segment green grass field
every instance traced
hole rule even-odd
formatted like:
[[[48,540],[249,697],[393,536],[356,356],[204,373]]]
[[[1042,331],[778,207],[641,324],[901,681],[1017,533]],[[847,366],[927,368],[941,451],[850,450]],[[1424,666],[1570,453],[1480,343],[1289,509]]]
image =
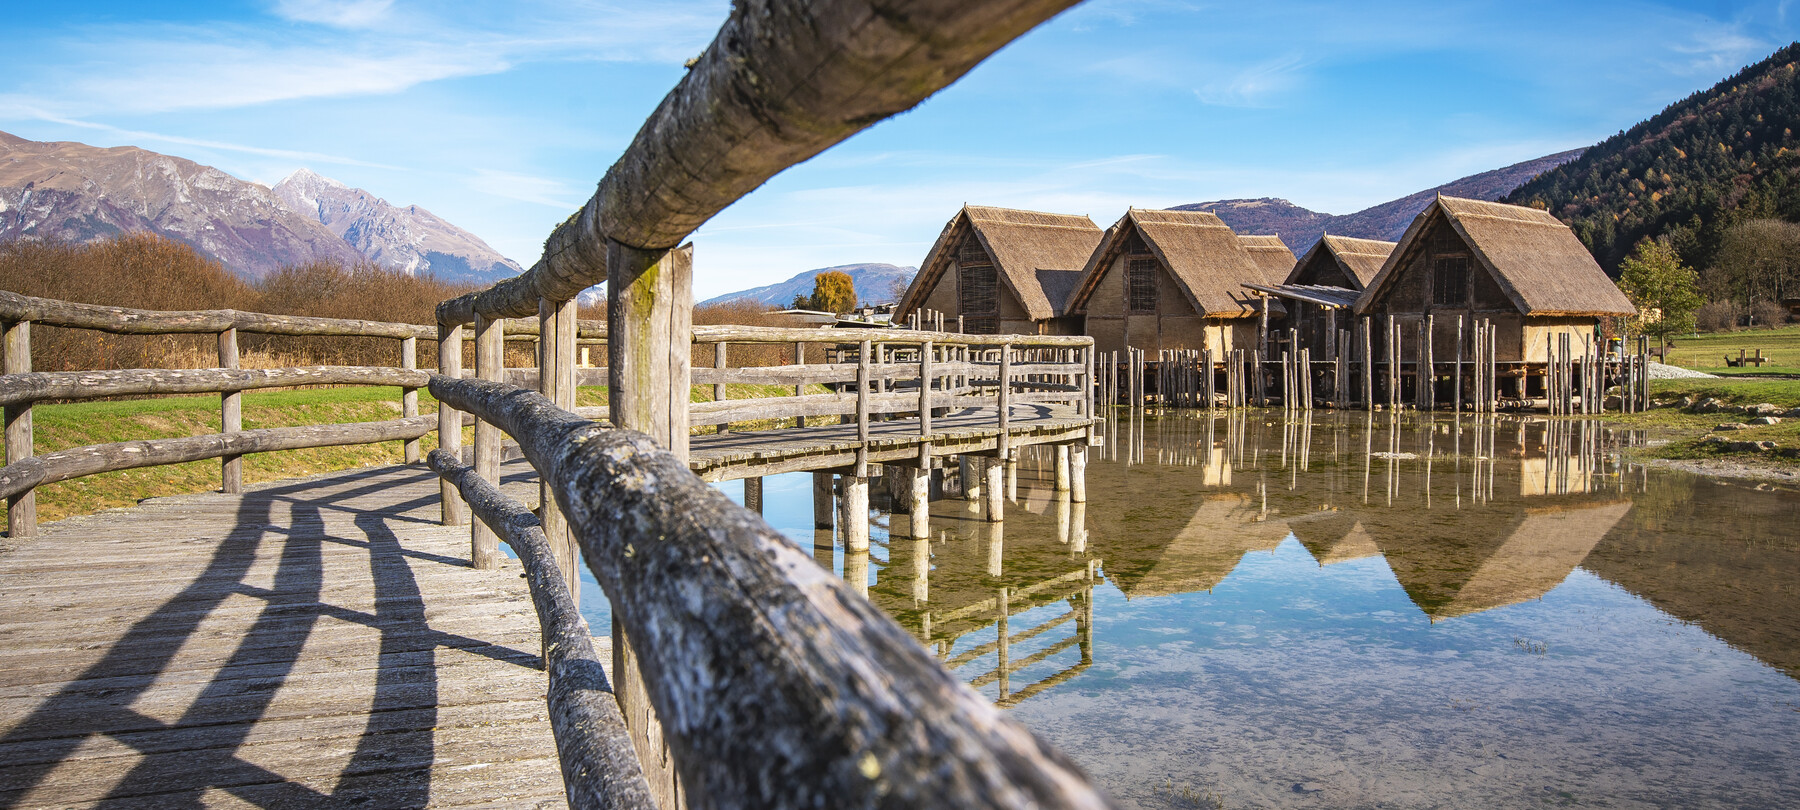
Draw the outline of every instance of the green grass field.
[[[40,405],[33,408],[35,451],[42,454],[73,447],[135,440],[192,436],[220,431],[219,395],[197,395],[148,399]],[[40,487],[37,491],[39,520],[48,521],[133,504],[142,498],[217,490],[221,485],[219,460],[204,461],[106,473]],[[389,420],[402,415],[399,387],[346,387],[336,388],[246,392],[243,396],[243,422],[246,429]],[[380,444],[253,454],[243,458],[245,482],[257,483],[338,470],[402,463],[404,453],[400,441]],[[791,386],[731,384],[726,393],[731,400],[793,395]],[[608,391],[604,386],[578,388],[579,406],[605,405]],[[434,414],[438,405],[425,390],[420,392],[420,414]],[[692,402],[711,401],[713,386],[693,386]],[[435,434],[421,439],[424,453],[436,447]],[[826,393],[826,386],[811,385],[806,393]],[[472,429],[465,429],[465,447],[472,439]]]
[[[1789,469],[1800,467],[1800,461],[1764,452],[1728,451],[1700,441],[1710,435],[1719,435],[1734,441],[1773,441],[1785,448],[1800,447],[1800,419],[1787,419],[1776,425],[1754,426],[1746,430],[1719,432],[1714,430],[1719,424],[1743,422],[1747,418],[1741,414],[1719,413],[1690,413],[1674,408],[1662,408],[1639,414],[1608,416],[1612,420],[1659,430],[1671,439],[1670,443],[1648,450],[1647,455],[1658,458],[1685,459],[1727,458]],[[1800,407],[1800,379],[1736,378],[1657,380],[1652,383],[1653,398],[1672,399],[1690,395],[1700,398],[1711,397],[1735,405],[1773,404],[1785,408]]]
[[[1669,363],[1721,375],[1739,376],[1800,375],[1800,325],[1769,329],[1756,329],[1728,332],[1712,332],[1673,339],[1667,358]],[[1725,364],[1725,357],[1736,358],[1740,349],[1747,355],[1754,355],[1759,348],[1765,357],[1773,360],[1760,367],[1728,368]]]

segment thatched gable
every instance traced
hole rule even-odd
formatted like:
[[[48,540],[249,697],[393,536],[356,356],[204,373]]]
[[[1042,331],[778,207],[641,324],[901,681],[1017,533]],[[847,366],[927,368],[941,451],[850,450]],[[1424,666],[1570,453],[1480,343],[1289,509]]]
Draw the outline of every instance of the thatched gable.
[[[1239,235],[1238,239],[1255,263],[1271,278],[1284,278],[1296,267],[1295,256],[1278,235]]]
[[[896,309],[894,320],[903,321],[918,307],[942,279],[968,234],[975,235],[995,265],[1001,285],[1015,297],[1033,322],[1061,316],[1070,290],[1102,237],[1101,229],[1088,217],[992,207],[965,205],[946,225]]]
[[[1546,212],[1531,208],[1476,200],[1439,196],[1414,221],[1356,305],[1358,315],[1370,311],[1424,247],[1424,236],[1435,222],[1443,220],[1462,238],[1478,261],[1523,316],[1604,316],[1636,314],[1634,308],[1568,227]]]
[[[1208,318],[1251,318],[1259,315],[1259,302],[1242,287],[1246,283],[1276,283],[1284,274],[1269,272],[1256,261],[1237,235],[1211,212],[1144,209],[1132,208],[1111,227],[1087,261],[1080,284],[1066,307],[1070,313],[1084,312],[1089,298],[1134,234],[1139,235],[1155,257],[1170,274],[1195,310]],[[1271,313],[1284,313],[1279,304],[1272,305]]]
[[[1322,284],[1321,279],[1334,274],[1329,271],[1334,269],[1349,288],[1361,292],[1373,281],[1397,245],[1395,242],[1339,236],[1325,235],[1294,265],[1284,284]]]

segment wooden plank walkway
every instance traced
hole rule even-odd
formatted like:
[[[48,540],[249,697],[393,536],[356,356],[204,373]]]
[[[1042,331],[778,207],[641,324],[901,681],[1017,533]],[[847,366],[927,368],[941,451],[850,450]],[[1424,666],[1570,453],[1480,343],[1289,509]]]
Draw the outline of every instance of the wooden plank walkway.
[[[537,622],[515,560],[492,572],[468,568],[468,529],[437,527],[437,479],[418,467],[386,467],[285,482],[240,495],[208,494],[155,499],[140,506],[46,525],[41,534],[0,556],[0,808],[252,806],[270,808],[337,806],[384,808],[474,806],[563,807],[562,779],[545,710]],[[535,500],[531,468],[519,462],[503,469],[516,498]]]

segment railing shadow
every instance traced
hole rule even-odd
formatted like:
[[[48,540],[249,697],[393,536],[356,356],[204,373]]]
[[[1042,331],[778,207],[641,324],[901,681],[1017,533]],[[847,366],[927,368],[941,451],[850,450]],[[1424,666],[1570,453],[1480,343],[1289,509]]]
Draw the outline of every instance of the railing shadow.
[[[380,807],[422,807],[429,804],[439,689],[432,654],[444,645],[529,667],[539,667],[537,655],[429,629],[413,565],[421,562],[464,566],[467,562],[407,551],[389,524],[405,511],[436,501],[436,495],[359,511],[355,500],[404,484],[390,469],[348,473],[246,493],[239,502],[233,524],[196,577],[140,619],[99,659],[0,738],[0,751],[14,752],[0,767],[0,809],[17,807],[97,737],[139,755],[112,783],[99,806],[196,805],[215,789],[255,806],[333,805],[347,802]],[[256,732],[258,723],[300,718],[270,713],[280,692],[296,680],[332,672],[304,672],[302,652],[319,634],[323,618],[358,624],[378,633],[372,695],[366,708],[367,719],[333,784],[309,754],[289,755],[287,762],[306,768],[312,788],[281,773],[269,756],[246,757],[249,742],[300,742]],[[327,565],[326,545],[365,547],[373,604],[327,604],[325,592],[333,577],[357,576]],[[232,648],[185,707],[179,705],[181,687],[158,689],[181,655],[203,655],[213,643]],[[246,596],[263,602],[240,637],[221,639],[207,629],[229,619],[219,609]],[[332,536],[324,515],[349,508],[357,532]],[[257,559],[276,555],[271,587],[259,587]],[[321,683],[336,703],[344,700],[341,689]],[[316,753],[328,757],[334,749],[322,743]]]

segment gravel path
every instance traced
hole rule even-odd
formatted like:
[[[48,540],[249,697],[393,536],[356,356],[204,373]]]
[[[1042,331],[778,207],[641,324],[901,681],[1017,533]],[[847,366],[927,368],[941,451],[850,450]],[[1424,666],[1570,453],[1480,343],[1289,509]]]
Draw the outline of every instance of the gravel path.
[[[1719,376],[1666,364],[1650,362],[1648,372],[1650,379],[1716,378]]]

